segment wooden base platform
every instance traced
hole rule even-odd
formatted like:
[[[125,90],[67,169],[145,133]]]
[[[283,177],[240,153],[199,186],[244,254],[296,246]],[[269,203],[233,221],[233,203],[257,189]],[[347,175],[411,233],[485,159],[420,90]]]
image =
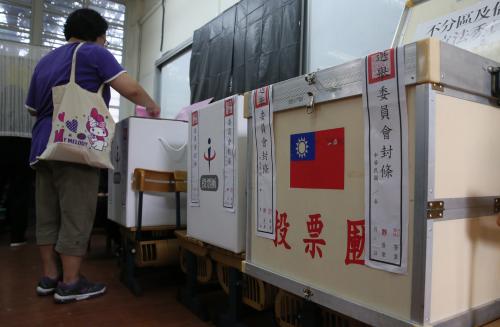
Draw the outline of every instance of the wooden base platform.
[[[188,236],[186,231],[176,231],[175,234],[179,240],[179,244],[184,251],[186,256],[186,268],[187,278],[185,287],[181,291],[181,302],[189,308],[202,319],[207,316],[205,309],[200,307],[197,293],[198,289],[196,283],[199,278],[198,263],[201,260],[209,260],[225,267],[219,278],[229,297],[227,312],[220,315],[217,322],[217,326],[223,327],[230,326],[245,326],[241,321],[243,297],[244,279],[242,271],[242,264],[245,258],[245,253],[237,254],[205,243],[201,241]]]

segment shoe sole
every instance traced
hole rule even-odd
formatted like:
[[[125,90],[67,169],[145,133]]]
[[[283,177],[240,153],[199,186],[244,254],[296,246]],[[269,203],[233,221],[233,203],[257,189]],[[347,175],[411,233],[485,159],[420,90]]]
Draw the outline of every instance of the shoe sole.
[[[27,242],[17,242],[13,243],[10,243],[10,247],[19,247],[27,244]]]
[[[54,295],[54,301],[59,304],[62,304],[72,302],[89,299],[92,298],[97,297],[104,294],[106,291],[106,287],[102,288],[104,289],[95,292],[84,294],[63,296],[56,293]]]
[[[55,291],[55,288],[43,288],[39,286],[37,286],[36,291],[37,295],[42,296],[52,295]]]

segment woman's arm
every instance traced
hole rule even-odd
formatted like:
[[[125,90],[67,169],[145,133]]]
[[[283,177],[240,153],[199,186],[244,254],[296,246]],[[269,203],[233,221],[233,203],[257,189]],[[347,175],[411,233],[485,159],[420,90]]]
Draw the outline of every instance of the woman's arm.
[[[138,105],[144,106],[149,114],[154,117],[158,117],[160,113],[160,107],[156,103],[138,83],[127,73],[121,74],[110,82],[111,87],[117,91],[120,94],[129,100]]]

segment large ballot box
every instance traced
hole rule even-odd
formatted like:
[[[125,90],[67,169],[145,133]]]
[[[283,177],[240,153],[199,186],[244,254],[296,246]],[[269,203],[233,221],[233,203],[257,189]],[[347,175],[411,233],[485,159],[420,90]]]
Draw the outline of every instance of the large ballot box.
[[[160,171],[167,171],[186,170],[186,159],[188,135],[188,122],[176,120],[130,117],[117,123],[111,152],[114,170],[110,170],[108,174],[108,218],[113,221],[127,228],[136,227],[137,223],[138,201],[138,193],[132,189],[134,169],[139,168]],[[176,202],[174,193],[168,194],[145,193],[143,200],[143,215],[142,226],[160,226],[176,224]],[[186,194],[181,193],[180,197],[181,207],[181,224],[186,225]]]
[[[246,273],[304,298],[375,326],[422,326],[432,325],[475,326],[500,317],[500,227],[496,222],[500,204],[500,109],[498,105],[498,63],[435,39],[427,39],[371,55],[361,59],[262,88],[245,95],[249,132],[249,215],[245,269]],[[272,151],[264,147],[265,140],[271,140]]]
[[[246,185],[247,157],[247,123],[243,115],[243,96],[233,96],[210,104],[205,107],[191,112],[189,124],[188,173],[188,181],[187,232],[189,236],[236,253],[245,252],[246,202],[245,191]]]

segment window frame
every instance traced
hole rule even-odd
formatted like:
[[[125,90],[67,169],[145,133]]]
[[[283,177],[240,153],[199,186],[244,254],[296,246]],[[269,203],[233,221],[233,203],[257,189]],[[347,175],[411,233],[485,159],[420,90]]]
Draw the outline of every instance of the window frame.
[[[42,38],[43,32],[43,17],[46,12],[56,15],[60,15],[61,13],[50,10],[45,10],[43,6],[43,1],[39,0],[31,0],[31,6],[20,0],[0,0],[0,3],[32,9],[31,10],[31,24],[29,34],[30,43],[28,43],[12,40],[7,40],[10,42],[40,46],[44,46]],[[127,33],[128,14],[126,10],[123,26],[124,40]],[[86,8],[92,5],[91,0],[81,0],[83,8]],[[113,22],[108,22],[109,28],[121,28],[122,26]],[[126,48],[124,43],[122,50],[122,63],[125,61]],[[126,7],[127,7],[125,0],[111,0]],[[17,32],[20,30],[9,26],[6,26],[5,29]],[[111,46],[109,49],[116,51],[121,49]]]
[[[175,48],[164,53],[159,59],[155,61],[154,91],[154,99],[157,104],[161,107],[162,78],[162,69],[168,64],[174,61],[181,56],[188,52],[192,49],[193,38],[190,37]]]
[[[26,43],[14,40],[6,40],[6,41],[18,43],[23,44],[34,44],[32,43],[33,35],[33,28],[34,4],[38,1],[34,0],[31,0],[31,6],[20,0],[2,0],[1,3],[4,4],[13,6],[18,7],[20,7],[31,10],[31,14],[30,29],[28,33],[28,31],[24,31],[18,28],[16,28],[12,26],[6,26],[2,28],[4,29],[15,32],[21,32],[29,34],[30,43]]]
[[[304,34],[302,38],[303,46],[304,46],[302,54],[303,54],[303,73],[311,73],[317,71],[319,67],[312,67],[312,61],[314,54],[318,52],[312,50],[312,25],[315,20],[315,17],[313,17],[313,8],[312,8],[314,1],[312,0],[306,0],[305,9],[305,29]],[[403,5],[398,18],[397,23],[394,28],[394,31],[390,42],[387,46],[387,48],[394,47],[395,45],[394,43],[396,38],[402,27],[401,24],[402,18],[406,13],[406,5]],[[339,63],[330,63],[325,67],[320,68],[324,69],[328,67],[335,66],[349,62],[351,60],[347,60]],[[415,4],[423,2],[430,1],[431,0],[412,0]],[[363,57],[362,55],[356,55],[353,60],[358,58]],[[338,3],[333,5],[338,6]]]
[[[14,40],[7,40],[7,41],[26,45],[26,44],[44,47],[53,48],[48,46],[43,46],[43,18],[45,13],[53,14],[58,16],[62,13],[48,9],[44,9],[44,1],[40,0],[31,0],[31,5],[27,4],[21,0],[0,0],[0,3],[31,9],[31,24],[29,32],[29,38],[30,42],[26,43]],[[112,1],[121,5],[125,6],[125,15],[123,23],[123,41],[126,40],[128,17],[127,12],[127,5],[125,0],[112,0]],[[82,8],[89,8],[92,4],[91,0],[81,0],[82,4]],[[126,45],[123,44],[121,57],[122,59],[122,66],[125,61],[126,55]],[[109,28],[122,28],[122,26],[113,22],[108,22]],[[7,30],[18,32],[18,29],[6,26]],[[120,106],[112,106],[111,103],[109,109],[120,109]],[[118,51],[121,49],[110,46],[110,50]]]

